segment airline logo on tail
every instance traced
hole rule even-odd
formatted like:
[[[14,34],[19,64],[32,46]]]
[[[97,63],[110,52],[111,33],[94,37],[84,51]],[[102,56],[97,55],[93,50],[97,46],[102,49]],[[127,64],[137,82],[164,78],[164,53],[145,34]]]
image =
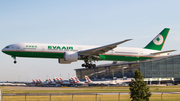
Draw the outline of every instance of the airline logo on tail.
[[[86,81],[85,83],[92,82],[87,75],[86,77],[85,75]]]
[[[61,80],[60,80],[57,78],[54,79],[59,83],[62,83]]]
[[[50,81],[47,83],[51,84],[52,82],[52,80],[51,79],[47,79]]]
[[[36,83],[33,78],[32,81],[34,83]]]
[[[154,38],[153,41],[155,45],[161,45],[162,44],[164,39],[162,35],[160,34]]]
[[[43,82],[39,79],[38,78],[39,83],[41,83]]]
[[[36,83],[41,83],[37,80],[39,79],[36,79]]]
[[[59,81],[62,83],[65,81],[61,78],[59,78]]]
[[[71,82],[69,83],[74,83],[75,85],[76,81],[72,78],[74,77],[69,78],[71,79]]]
[[[60,83],[59,79],[57,78],[55,78],[53,79],[55,83]]]

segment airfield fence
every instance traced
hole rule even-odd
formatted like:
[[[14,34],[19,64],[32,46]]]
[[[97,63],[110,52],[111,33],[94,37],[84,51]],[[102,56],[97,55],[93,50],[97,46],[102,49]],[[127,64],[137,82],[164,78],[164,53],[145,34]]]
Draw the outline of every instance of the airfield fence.
[[[50,93],[52,94],[48,93],[3,93],[2,96],[2,101],[131,101],[130,96],[131,95],[127,94],[116,93],[108,95],[109,94],[92,93],[79,93],[81,94],[75,93]],[[154,94],[150,97],[150,101],[170,101],[168,100],[179,101],[180,99],[180,93],[167,93],[164,92],[160,93]]]

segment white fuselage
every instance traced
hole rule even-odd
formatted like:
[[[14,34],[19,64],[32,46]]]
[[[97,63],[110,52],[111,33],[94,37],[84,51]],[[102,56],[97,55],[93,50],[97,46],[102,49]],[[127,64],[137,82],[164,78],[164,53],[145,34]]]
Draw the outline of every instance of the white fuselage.
[[[68,51],[77,52],[94,48],[98,47],[100,46],[95,46],[77,45],[73,45],[55,44],[48,44],[30,43],[17,43],[19,44],[14,44],[6,46],[2,51],[7,54],[12,56],[23,57],[30,57],[47,58],[62,58],[59,56],[51,55],[54,53],[63,53]],[[152,58],[164,56],[169,55],[166,53],[156,55],[152,55],[152,53],[159,52],[161,51],[158,51],[154,50],[139,48],[133,48],[121,47],[117,47],[113,49],[100,55],[117,56],[124,56],[121,58],[128,57],[134,57],[138,58],[143,57]],[[114,60],[110,58],[109,58],[103,59],[105,60]],[[120,61],[122,60],[124,59],[120,59]],[[116,60],[118,60],[119,59],[114,59]],[[27,53],[29,54],[26,54]],[[36,54],[37,53],[39,54]]]

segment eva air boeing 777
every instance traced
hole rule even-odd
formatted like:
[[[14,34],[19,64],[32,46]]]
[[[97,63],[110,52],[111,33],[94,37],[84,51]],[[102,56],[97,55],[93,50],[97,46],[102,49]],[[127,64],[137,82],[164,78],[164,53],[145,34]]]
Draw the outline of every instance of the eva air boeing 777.
[[[53,58],[58,59],[58,62],[64,64],[69,64],[78,60],[84,60],[85,64],[82,64],[82,67],[88,67],[86,68],[96,67],[96,65],[92,63],[99,60],[114,61],[133,61],[149,59],[165,56],[169,55],[169,52],[175,51],[173,50],[165,51],[161,51],[167,36],[170,29],[166,28],[160,32],[148,45],[143,48],[135,48],[117,47],[117,45],[118,45],[131,40],[132,39],[126,39],[126,40],[111,44],[103,46],[95,46],[75,45],[55,44],[49,44],[29,43],[24,43],[12,44],[5,47],[2,51],[2,52],[11,56],[14,58],[14,63],[18,63],[16,61],[16,57],[21,57],[40,58]]]

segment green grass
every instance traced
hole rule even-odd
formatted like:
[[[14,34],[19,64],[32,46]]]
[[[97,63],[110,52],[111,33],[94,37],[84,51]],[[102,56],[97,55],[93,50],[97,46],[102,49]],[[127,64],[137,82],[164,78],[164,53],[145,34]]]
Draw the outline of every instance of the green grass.
[[[115,93],[120,92],[129,92],[129,87],[85,87],[77,88],[71,87],[74,89],[70,90],[72,89],[56,90],[27,90],[15,89],[15,87],[0,87],[1,90],[2,88],[2,92],[5,93],[98,93],[103,92],[101,93],[110,92],[115,92],[113,93],[117,92]],[[180,92],[180,86],[162,86],[164,87],[160,86],[161,87],[157,86],[152,86],[151,88],[150,86],[150,91],[153,92]]]
[[[16,89],[16,87],[6,86],[1,86],[0,89],[2,89],[3,93],[90,93],[109,92],[129,92],[129,87],[77,87],[79,88],[70,87],[73,89],[67,89],[65,88],[61,90],[26,90]],[[180,86],[151,86],[150,88],[151,92],[179,92],[180,90]],[[73,97],[73,101],[96,101],[96,95],[74,95]],[[118,95],[97,95],[97,101],[118,101]],[[72,95],[57,95],[59,96],[52,95],[51,97],[51,101],[71,101],[72,99]],[[50,101],[50,96],[26,96],[26,101]],[[164,101],[179,101],[180,97],[180,94],[163,94],[162,99]],[[3,101],[25,101],[25,96],[3,96]],[[161,95],[159,94],[155,94],[157,95],[153,95],[150,97],[150,101],[161,101]],[[129,95],[121,95],[120,97],[120,101],[130,101],[130,99]]]

